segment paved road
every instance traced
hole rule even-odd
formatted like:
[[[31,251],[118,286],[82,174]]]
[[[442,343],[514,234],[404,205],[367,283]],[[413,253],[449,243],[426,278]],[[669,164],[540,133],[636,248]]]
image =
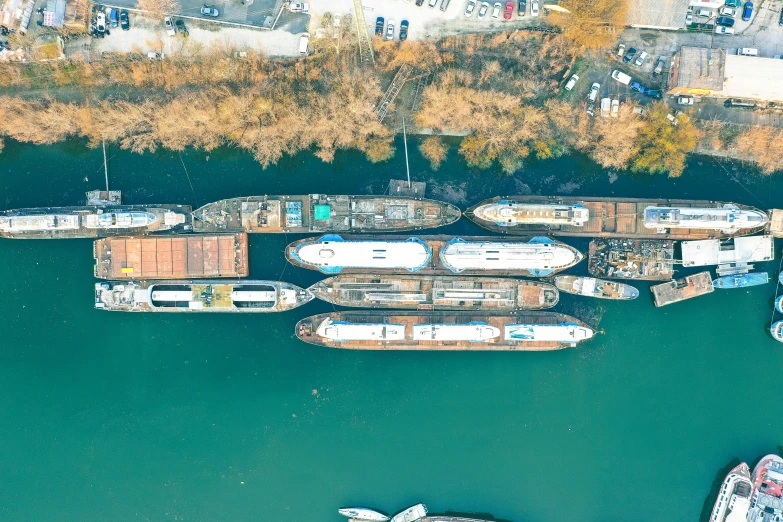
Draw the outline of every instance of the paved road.
[[[282,0],[178,0],[181,7],[178,15],[198,18],[207,21],[216,21],[229,22],[253,26],[270,28],[282,4]],[[110,0],[103,5],[130,8],[136,8],[137,0]],[[215,7],[220,11],[220,15],[217,19],[200,15],[200,8],[205,5]],[[291,20],[300,19],[304,21],[298,25],[306,26],[308,16],[303,14],[296,14],[286,11],[281,16],[281,20],[290,18]],[[297,27],[298,32],[302,32],[302,28]]]

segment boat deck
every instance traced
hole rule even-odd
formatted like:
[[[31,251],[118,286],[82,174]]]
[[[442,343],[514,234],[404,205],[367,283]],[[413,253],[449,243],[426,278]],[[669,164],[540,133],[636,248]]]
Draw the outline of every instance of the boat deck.
[[[597,239],[590,242],[588,254],[588,270],[591,275],[597,277],[615,279],[658,280],[670,280],[674,273],[674,241],[666,240],[642,240],[610,238],[612,239]]]
[[[660,307],[714,292],[711,273],[707,271],[680,278],[663,284],[651,286],[655,306]]]
[[[153,238],[131,237],[107,238],[94,242],[95,276],[104,279],[151,279],[164,278],[169,279],[223,277],[243,277],[248,275],[248,244],[247,235],[243,233],[232,235],[198,235],[178,237],[159,237]]]
[[[743,229],[732,235],[713,230],[685,229],[670,229],[666,232],[660,233],[644,226],[644,209],[649,206],[671,206],[717,208],[723,206],[722,202],[691,200],[616,198],[587,198],[556,196],[505,196],[483,201],[466,210],[465,216],[479,226],[497,233],[516,235],[544,234],[558,236],[607,237],[624,237],[658,239],[716,239],[753,234],[765,228]],[[505,227],[475,217],[472,210],[476,207],[505,199],[526,203],[572,204],[581,203],[589,210],[589,219],[583,226],[565,225],[530,224]],[[739,204],[739,208],[750,208]]]

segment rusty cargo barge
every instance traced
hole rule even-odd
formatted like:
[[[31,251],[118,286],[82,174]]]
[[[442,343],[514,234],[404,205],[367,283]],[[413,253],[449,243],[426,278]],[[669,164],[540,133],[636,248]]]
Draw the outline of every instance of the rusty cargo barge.
[[[420,198],[380,196],[358,196],[312,194],[306,195],[251,196],[226,199],[205,205],[193,212],[194,227],[197,232],[297,233],[326,232],[351,232],[356,233],[409,231],[443,226],[456,222],[461,216],[461,209],[448,203]]]
[[[307,289],[318,298],[338,306],[370,308],[408,309],[428,311],[437,310],[473,310],[491,313],[542,309],[554,307],[559,299],[558,289],[551,284],[539,281],[507,278],[403,275],[395,276],[371,275],[341,275],[324,279]]]
[[[94,242],[93,251],[95,262],[95,276],[100,279],[119,280],[182,279],[215,278],[234,278],[245,277],[249,274],[248,259],[248,242],[247,233],[219,235],[195,235],[164,237],[116,237],[100,239]]]
[[[311,344],[334,348],[367,350],[491,351],[549,351],[572,347],[593,337],[595,331],[577,319],[563,314],[551,312],[525,312],[513,314],[492,314],[468,312],[403,312],[348,311],[328,313],[312,316],[299,321],[296,326],[296,334],[298,338]]]
[[[546,237],[481,237],[427,236],[414,237],[396,236],[343,236],[330,234],[317,238],[306,238],[289,244],[286,249],[286,258],[294,265],[332,275],[340,273],[385,274],[415,273],[421,275],[477,275],[545,277],[569,268],[580,262],[584,256],[573,247]]]
[[[504,196],[483,201],[469,208],[463,215],[479,226],[496,233],[515,235],[543,234],[559,236],[597,237],[601,238],[619,237],[645,239],[671,239],[682,240],[705,239],[719,239],[753,234],[769,229],[770,220],[768,214],[753,207],[721,202],[697,200],[616,198],[586,198],[566,196]]]

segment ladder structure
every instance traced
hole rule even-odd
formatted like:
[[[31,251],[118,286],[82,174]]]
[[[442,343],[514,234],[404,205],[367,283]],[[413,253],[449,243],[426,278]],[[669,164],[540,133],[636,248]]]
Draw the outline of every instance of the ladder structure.
[[[407,64],[403,64],[395,75],[382,100],[376,108],[377,118],[379,122],[382,122],[386,115],[390,106],[393,102],[405,83],[411,75],[413,68]]]
[[[354,18],[356,26],[361,65],[374,67],[375,66],[372,42],[368,32],[366,20],[362,3],[362,0],[354,0]]]
[[[419,109],[421,101],[421,94],[429,79],[430,75],[429,73],[425,73],[418,77],[418,80],[415,85],[412,97],[411,112],[415,112]]]

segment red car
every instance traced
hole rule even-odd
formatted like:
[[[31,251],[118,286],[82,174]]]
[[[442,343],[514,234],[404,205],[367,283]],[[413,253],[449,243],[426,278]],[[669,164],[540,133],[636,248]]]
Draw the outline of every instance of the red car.
[[[512,17],[514,7],[514,3],[513,1],[510,1],[506,2],[504,14],[503,16],[505,20],[510,20]]]

